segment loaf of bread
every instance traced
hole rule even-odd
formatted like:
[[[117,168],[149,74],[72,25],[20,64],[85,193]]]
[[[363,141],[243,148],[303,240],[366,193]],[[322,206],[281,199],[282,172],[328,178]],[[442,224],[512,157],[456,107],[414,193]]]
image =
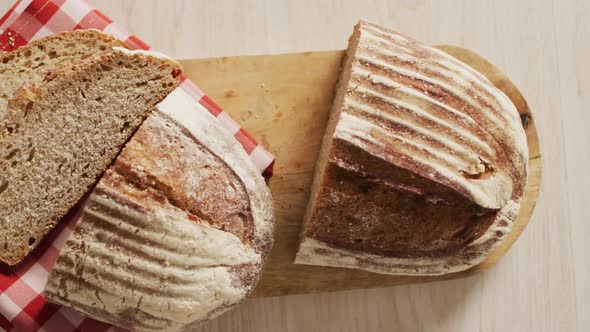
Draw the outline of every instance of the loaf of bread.
[[[199,110],[190,96],[178,88],[162,102],[157,113],[146,120],[96,187],[84,209],[78,228],[66,243],[49,278],[44,295],[51,302],[71,307],[93,318],[135,331],[190,331],[202,322],[214,318],[242,300],[256,285],[263,263],[272,246],[273,211],[270,193],[262,177],[237,141],[204,109]]]
[[[321,152],[302,232],[302,239],[295,263],[304,264],[357,268],[385,274],[420,275],[436,275],[464,270],[482,261],[508,234],[517,215],[525,187],[528,155],[526,137],[516,108],[506,96],[475,70],[446,54],[388,29],[366,22],[359,22],[350,40]]]
[[[147,54],[132,53],[122,48],[115,50],[108,43],[121,44],[93,31],[64,34],[44,39],[24,47],[13,53],[1,54],[0,81],[5,89],[2,93],[8,101],[0,113],[3,117],[0,129],[0,246],[0,260],[12,265],[21,261],[74,205],[79,201],[116,157],[123,145],[142,122],[177,84],[182,70],[176,61]],[[25,83],[15,94],[12,90],[21,82]],[[58,66],[45,70],[49,64]]]

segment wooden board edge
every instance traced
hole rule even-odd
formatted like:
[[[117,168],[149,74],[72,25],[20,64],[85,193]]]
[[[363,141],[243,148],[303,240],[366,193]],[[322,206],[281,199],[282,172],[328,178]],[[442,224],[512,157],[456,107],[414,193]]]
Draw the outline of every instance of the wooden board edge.
[[[542,162],[539,138],[534,117],[524,96],[520,90],[504,72],[485,58],[474,51],[459,46],[449,45],[438,45],[434,47],[447,53],[470,66],[490,80],[497,88],[506,94],[516,107],[520,115],[526,134],[529,153],[529,165],[524,201],[534,203],[530,205],[522,204],[519,214],[507,239],[481,263],[465,271],[457,272],[457,277],[469,276],[493,266],[513,245],[529,223],[533,213],[536,201],[540,192],[540,188],[542,177]],[[529,217],[524,220],[519,220],[523,217]]]

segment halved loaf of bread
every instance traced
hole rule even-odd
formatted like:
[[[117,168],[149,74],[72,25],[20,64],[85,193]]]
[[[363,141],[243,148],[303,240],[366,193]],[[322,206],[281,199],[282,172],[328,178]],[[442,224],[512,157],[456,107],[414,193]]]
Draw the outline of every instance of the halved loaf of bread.
[[[442,52],[375,24],[359,22],[350,40],[316,173],[303,231],[303,238],[295,263],[357,268],[385,274],[432,275],[460,271],[479,263],[506,237],[518,212],[526,181],[528,155],[526,137],[516,108],[507,97],[483,76],[465,64]]]
[[[240,144],[221,127],[220,123],[181,89],[176,89],[159,106],[159,111],[147,118],[97,185],[84,209],[77,228],[65,244],[51,273],[44,294],[49,301],[73,308],[93,318],[136,331],[190,331],[202,322],[216,317],[242,300],[256,285],[264,260],[271,248],[274,213],[270,193],[262,177]]]
[[[96,55],[110,51],[113,46],[126,47],[121,41],[95,30],[78,30],[76,31],[52,35],[32,42],[14,51],[0,53],[0,126],[6,118],[8,110],[8,101],[20,87],[26,84],[36,85],[41,83],[46,74],[57,66],[86,58],[92,55]]]
[[[121,47],[110,52],[91,56],[83,60],[68,63],[48,72],[39,84],[24,86],[9,102],[8,110],[0,136],[0,247],[0,260],[12,265],[20,262],[79,200],[114,159],[123,145],[142,122],[178,83],[182,71],[179,64],[169,59],[142,53],[133,53]]]

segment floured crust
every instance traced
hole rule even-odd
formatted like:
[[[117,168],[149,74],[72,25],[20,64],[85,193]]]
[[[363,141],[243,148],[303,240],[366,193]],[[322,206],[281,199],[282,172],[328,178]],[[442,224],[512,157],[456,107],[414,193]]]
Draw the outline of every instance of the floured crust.
[[[258,280],[262,265],[272,246],[273,212],[269,190],[245,152],[206,110],[200,109],[186,93],[177,88],[159,107],[159,111],[146,120],[93,192],[76,231],[61,253],[45,292],[50,301],[70,306],[94,318],[122,327],[139,331],[180,331],[189,330],[231,308],[251,292]],[[92,246],[93,250],[86,250],[83,245]]]
[[[526,181],[528,154],[525,134],[515,107],[506,96],[480,74],[447,54],[419,43],[395,32],[367,22],[359,22],[351,39],[315,178],[296,263],[359,268],[386,274],[441,274],[463,270],[480,262],[504,239],[516,217]]]
[[[370,23],[361,23],[361,35],[352,70],[354,79],[348,85],[356,90],[345,99],[345,116],[341,117],[335,136],[362,147],[373,145],[385,146],[384,152],[366,147],[373,154],[387,160],[393,155],[392,163],[415,172],[419,175],[450,187],[485,208],[499,209],[511,198],[513,192],[518,196],[524,188],[521,174],[526,174],[527,151],[526,138],[516,109],[509,99],[482,75],[444,52],[422,45],[411,39]]]
[[[241,181],[248,196],[253,223],[253,232],[252,243],[264,256],[269,253],[273,243],[274,213],[271,194],[262,177],[242,147],[222,125],[199,104],[195,104],[191,96],[178,89],[167,98],[158,107],[161,113],[165,114],[191,132],[196,139],[204,146],[223,161]]]
[[[61,252],[58,261],[51,274],[44,294],[49,301],[71,307],[94,318],[126,328],[141,331],[178,331],[219,307],[235,303],[244,297],[248,291],[235,276],[233,269],[237,266],[243,269],[260,269],[261,255],[245,245],[233,234],[214,229],[207,224],[189,219],[183,211],[173,208],[160,208],[151,213],[144,213],[151,208],[149,200],[139,203],[145,210],[135,208],[139,201],[129,202],[129,197],[104,187],[98,189],[91,197],[86,207],[79,227]]]

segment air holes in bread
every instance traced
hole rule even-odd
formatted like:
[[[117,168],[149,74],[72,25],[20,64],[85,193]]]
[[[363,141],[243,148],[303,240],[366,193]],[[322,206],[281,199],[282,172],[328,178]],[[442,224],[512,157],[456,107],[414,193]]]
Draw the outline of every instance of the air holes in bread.
[[[29,154],[27,160],[29,162],[33,160],[35,155],[36,150],[34,149],[36,148],[32,148],[29,152]]]
[[[110,66],[102,63],[101,62],[100,66],[103,71],[109,71],[113,70],[113,67]]]
[[[9,183],[8,181],[0,181],[0,195],[1,195],[7,190]]]
[[[40,62],[38,65],[33,68],[34,69],[38,68],[45,65],[45,63],[44,62]]]
[[[50,82],[54,80],[57,76],[57,73],[53,71],[49,71],[44,78],[45,83],[46,82]]]
[[[130,122],[129,121],[125,121],[121,129],[121,133],[125,132],[129,129],[130,125]]]
[[[33,101],[29,101],[26,105],[24,109],[24,113],[23,117],[26,118],[30,113],[30,112],[34,105],[34,103]]]
[[[20,150],[21,149],[16,148],[9,152],[9,154],[4,158],[7,160],[9,160],[13,158]]]
[[[36,240],[35,238],[31,237],[30,237],[28,241],[29,246],[31,246],[35,244]]]

